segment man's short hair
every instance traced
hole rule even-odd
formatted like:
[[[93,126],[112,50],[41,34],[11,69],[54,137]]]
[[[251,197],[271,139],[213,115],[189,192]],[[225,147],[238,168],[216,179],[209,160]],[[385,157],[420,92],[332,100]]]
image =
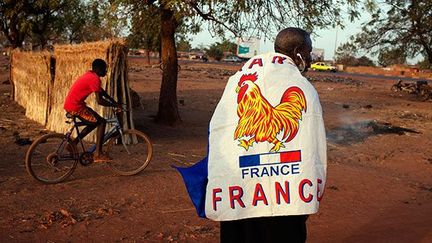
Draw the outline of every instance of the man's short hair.
[[[299,28],[291,27],[284,29],[280,31],[276,37],[274,47],[275,51],[282,54],[289,55],[293,54],[295,48],[302,48],[306,47],[307,43],[307,39],[310,38],[310,34],[304,30]]]
[[[95,59],[92,63],[92,70],[94,71],[99,70],[103,70],[107,68],[107,64],[104,60],[100,59]]]

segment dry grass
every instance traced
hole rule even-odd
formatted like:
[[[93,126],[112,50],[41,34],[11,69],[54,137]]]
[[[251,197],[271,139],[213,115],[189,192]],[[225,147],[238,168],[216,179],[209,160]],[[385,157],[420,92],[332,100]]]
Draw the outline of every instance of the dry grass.
[[[33,53],[17,51],[14,51],[11,59],[12,65],[11,74],[14,85],[14,95],[15,101],[25,108],[27,117],[40,123],[46,126],[48,112],[49,108],[48,104],[49,96],[49,87],[51,83],[50,66],[50,59],[51,57],[49,52],[41,52]]]

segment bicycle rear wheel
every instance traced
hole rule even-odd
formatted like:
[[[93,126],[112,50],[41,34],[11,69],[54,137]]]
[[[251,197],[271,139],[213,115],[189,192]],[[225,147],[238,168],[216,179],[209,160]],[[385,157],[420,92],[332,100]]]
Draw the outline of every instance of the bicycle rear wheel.
[[[53,134],[47,134],[34,141],[27,151],[25,162],[27,172],[35,179],[44,183],[51,184],[61,182],[71,175],[75,169],[79,160],[77,155],[76,146],[72,145],[65,135],[52,133]]]
[[[116,173],[120,175],[134,175],[140,172],[145,169],[148,165],[152,157],[153,149],[152,144],[148,136],[141,132],[133,129],[129,130],[126,130],[114,137],[109,140],[107,146],[107,153],[114,159],[108,163],[109,167]]]

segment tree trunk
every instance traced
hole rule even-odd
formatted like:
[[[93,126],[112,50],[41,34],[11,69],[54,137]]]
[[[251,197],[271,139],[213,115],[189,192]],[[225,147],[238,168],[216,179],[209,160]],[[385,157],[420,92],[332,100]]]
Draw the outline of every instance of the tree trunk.
[[[145,49],[145,55],[147,64],[150,65],[151,61],[150,63],[150,51],[147,47],[147,49]]]
[[[3,28],[2,28],[5,35],[11,45],[12,49],[21,48],[24,40],[25,34],[25,33],[20,31],[18,27],[18,19],[17,14],[15,14],[11,17],[9,27],[5,29]]]
[[[178,65],[177,54],[175,44],[175,32],[178,24],[173,14],[173,11],[162,5],[161,8],[161,54],[163,70],[158,112],[156,118],[156,122],[164,124],[173,125],[181,121],[181,119],[178,111],[177,92],[177,85]]]
[[[23,44],[23,39],[24,41],[23,34],[20,34],[18,30],[11,29],[10,35],[6,36],[8,38],[9,42],[11,45],[12,49],[21,48],[22,48]]]
[[[429,68],[432,67],[432,48],[431,50],[430,46],[424,46],[428,60],[429,64]]]
[[[12,68],[13,70],[12,61],[12,56],[13,54],[12,49],[10,49],[8,50],[9,54],[8,56],[9,60],[9,81],[11,85],[11,94],[10,98],[13,102],[15,99],[15,85],[13,81],[14,80],[12,76]]]

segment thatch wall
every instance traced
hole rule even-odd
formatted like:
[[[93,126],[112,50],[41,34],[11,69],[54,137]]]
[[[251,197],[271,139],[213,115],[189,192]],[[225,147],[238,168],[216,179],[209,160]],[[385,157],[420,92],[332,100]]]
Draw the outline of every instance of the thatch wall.
[[[64,133],[69,127],[65,122],[65,113],[63,106],[65,98],[73,82],[87,71],[91,69],[91,64],[94,59],[99,58],[105,60],[108,65],[108,71],[106,77],[101,78],[102,81],[101,86],[116,100],[118,100],[127,105],[129,111],[124,113],[123,126],[126,128],[133,128],[130,97],[127,75],[127,48],[121,40],[111,40],[113,41],[96,42],[77,45],[55,45],[52,57],[55,59],[48,68],[47,74],[40,73],[37,77],[44,75],[50,75],[49,68],[51,68],[52,84],[39,87],[36,90],[43,90],[49,95],[45,106],[47,111],[45,121],[40,123],[45,124],[48,130]],[[26,105],[29,98],[21,98],[20,94],[22,87],[31,82],[32,76],[25,79],[16,79],[13,73],[13,80],[17,92],[15,96],[16,100],[27,109],[32,105]],[[86,101],[87,105],[104,117],[111,115],[111,109],[103,107],[97,104],[94,93]],[[86,140],[95,141],[95,131],[87,136]],[[20,61],[29,66],[34,65],[36,70],[42,69],[38,65],[28,63],[20,59]],[[18,73],[22,72],[21,68],[13,65],[12,70]],[[30,56],[39,54],[33,53],[27,53]],[[24,100],[27,99],[27,101],[18,101],[18,99]],[[30,95],[41,95],[34,93]],[[42,106],[42,103],[36,106]]]
[[[49,98],[49,86],[51,85],[52,81],[50,73],[50,64],[51,54],[47,52],[30,53],[28,52],[14,51],[11,60],[11,77],[14,83],[14,98],[17,103],[26,108],[25,116],[40,123],[46,125],[49,106],[48,104]]]

